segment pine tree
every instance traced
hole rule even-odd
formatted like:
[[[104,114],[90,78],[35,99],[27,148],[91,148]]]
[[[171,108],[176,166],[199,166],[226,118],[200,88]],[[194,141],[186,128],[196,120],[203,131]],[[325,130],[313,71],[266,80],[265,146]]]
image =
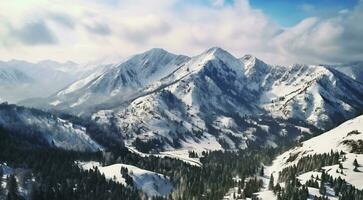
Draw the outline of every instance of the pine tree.
[[[17,200],[19,199],[18,192],[18,187],[16,179],[14,175],[13,174],[9,176],[7,182],[7,190],[8,188],[7,200]]]
[[[0,167],[0,187],[2,184],[2,179],[4,172],[3,174],[3,170],[1,166]]]
[[[339,169],[343,169],[343,167],[342,163],[339,163]]]
[[[355,158],[353,163],[354,167],[357,167],[355,168],[359,167],[359,164]]]
[[[264,167],[262,165],[260,172],[260,176],[264,176]]]
[[[3,174],[3,170],[1,166],[0,167],[0,198],[2,193],[3,195],[2,181]]]
[[[319,190],[320,194],[325,195],[326,193],[326,189],[324,185],[324,182],[321,182]]]
[[[268,187],[269,190],[273,190],[274,188],[274,179],[273,174],[271,174]]]

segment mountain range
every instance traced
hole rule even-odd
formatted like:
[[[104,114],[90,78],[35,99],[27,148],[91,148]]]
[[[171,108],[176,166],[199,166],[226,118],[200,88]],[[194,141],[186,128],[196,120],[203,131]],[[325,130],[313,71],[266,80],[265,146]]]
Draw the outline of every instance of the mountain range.
[[[51,95],[62,89],[75,81],[99,70],[103,70],[108,64],[93,64],[81,65],[70,61],[62,63],[50,60],[45,60],[35,63],[19,60],[11,60],[9,61],[0,61],[0,91],[1,101],[6,101],[11,103],[15,103],[26,99],[38,97],[46,97]]]
[[[115,126],[121,131],[127,146],[151,146],[143,151],[154,149],[161,151],[167,151],[186,148],[206,140],[215,141],[225,149],[245,149],[251,142],[269,146],[276,146],[281,139],[297,140],[304,135],[318,133],[355,116],[362,112],[363,104],[363,86],[357,64],[343,69],[336,66],[296,64],[289,66],[270,65],[251,55],[238,58],[217,46],[192,57],[172,54],[162,49],[153,49],[132,57],[103,71],[98,71],[77,81],[47,98],[22,101],[23,105],[45,109],[56,110],[90,118],[103,126]],[[211,146],[211,150],[221,148],[217,145]]]

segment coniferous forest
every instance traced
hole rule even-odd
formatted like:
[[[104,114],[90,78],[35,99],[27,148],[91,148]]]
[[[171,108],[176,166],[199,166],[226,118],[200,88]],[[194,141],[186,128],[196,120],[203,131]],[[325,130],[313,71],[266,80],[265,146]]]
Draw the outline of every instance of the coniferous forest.
[[[217,200],[222,199],[225,193],[232,187],[238,186],[238,197],[256,199],[254,193],[260,191],[263,186],[262,180],[257,177],[264,177],[264,165],[269,165],[274,157],[281,152],[282,148],[269,149],[263,148],[251,148],[234,152],[225,151],[204,152],[201,159],[202,167],[193,166],[179,160],[171,158],[162,158],[153,156],[143,157],[122,147],[112,148],[105,152],[83,153],[33,145],[30,138],[21,141],[16,135],[2,128],[0,134],[0,162],[17,169],[23,169],[21,180],[17,180],[14,175],[4,176],[3,168],[0,169],[1,182],[6,182],[6,188],[0,188],[1,199],[24,199],[24,195],[20,190],[19,184],[23,187],[28,186],[28,198],[37,200],[58,199],[128,199],[132,200],[143,199],[168,199],[183,200],[196,199]],[[307,187],[318,188],[321,193],[325,194],[325,186],[332,187],[341,200],[356,199],[362,199],[363,192],[350,185],[340,178],[335,179],[325,173],[321,168],[328,165],[339,164],[339,160],[344,157],[344,152],[332,152],[328,154],[310,156],[302,158],[297,164],[283,170],[276,179],[285,183],[285,187],[273,184],[273,177],[270,177],[269,189],[273,191],[279,200],[306,200],[309,194]],[[127,174],[127,169],[122,169],[120,173],[128,180],[126,186],[107,179],[95,168],[88,170],[83,170],[77,165],[77,161],[97,161],[105,165],[109,165],[117,163],[125,163],[169,176],[174,185],[174,190],[169,196],[161,197],[149,197],[134,186],[133,181]],[[297,175],[315,169],[320,169],[323,173],[321,177],[313,177],[303,185],[297,178]],[[241,178],[237,183],[233,178],[237,176]],[[316,199],[328,199],[323,197],[316,197]],[[193,152],[189,152],[191,156],[195,156]]]

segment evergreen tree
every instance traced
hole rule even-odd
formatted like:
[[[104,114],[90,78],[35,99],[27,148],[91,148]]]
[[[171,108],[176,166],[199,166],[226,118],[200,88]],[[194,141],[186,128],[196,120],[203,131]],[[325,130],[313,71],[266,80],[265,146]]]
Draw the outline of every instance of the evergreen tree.
[[[274,188],[273,192],[276,194],[276,193],[280,193],[281,189],[281,187],[279,183],[278,182]]]
[[[264,166],[262,166],[260,170],[260,176],[264,176]]]
[[[17,181],[14,175],[13,174],[9,176],[7,182],[7,189],[8,191],[7,196],[7,200],[16,200],[20,199],[18,192],[18,186]]]
[[[343,167],[342,163],[339,163],[339,169],[343,169]]]
[[[356,168],[360,167],[359,166],[359,164],[356,159],[354,159],[353,166]]]
[[[274,188],[274,179],[273,174],[271,174],[268,187],[269,190],[273,190]]]
[[[2,186],[2,185],[3,181],[2,183],[3,179],[2,181],[3,175],[3,170],[1,166],[0,167],[0,200],[1,198],[1,197],[4,192]]]

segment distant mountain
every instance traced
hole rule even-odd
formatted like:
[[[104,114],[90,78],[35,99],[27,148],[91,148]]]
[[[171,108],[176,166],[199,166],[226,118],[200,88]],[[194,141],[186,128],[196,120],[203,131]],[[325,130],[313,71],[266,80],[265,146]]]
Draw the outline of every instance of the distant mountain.
[[[41,61],[37,63],[31,63],[19,60],[12,60],[7,62],[0,61],[0,95],[2,101],[17,102],[25,99],[37,97],[46,97],[57,92],[75,81],[86,76],[93,72],[103,68],[105,66],[83,66],[70,61],[63,63],[61,63],[49,60]]]
[[[333,67],[337,70],[349,76],[355,80],[359,81],[359,82],[363,83],[363,61],[358,61],[356,62],[349,63],[347,64],[335,65],[331,66]]]
[[[193,143],[197,144],[206,140],[215,141],[224,148],[246,148],[251,142],[272,146],[282,139],[298,139],[305,133],[312,133],[322,129],[328,129],[345,120],[358,115],[363,107],[363,84],[330,67],[309,65],[275,66],[267,64],[249,54],[241,58],[237,58],[221,48],[212,48],[193,58],[172,54],[160,49],[154,49],[138,55],[101,73],[95,73],[73,84],[49,98],[27,104],[33,106],[70,112],[78,115],[89,116],[100,124],[112,124],[119,127],[128,145],[151,146],[161,150],[169,150],[181,148]],[[218,145],[210,148],[219,149]],[[144,145],[150,143],[154,145]]]
[[[23,84],[32,83],[34,80],[26,74],[16,69],[1,69],[0,67],[0,85],[5,86],[14,86]]]

